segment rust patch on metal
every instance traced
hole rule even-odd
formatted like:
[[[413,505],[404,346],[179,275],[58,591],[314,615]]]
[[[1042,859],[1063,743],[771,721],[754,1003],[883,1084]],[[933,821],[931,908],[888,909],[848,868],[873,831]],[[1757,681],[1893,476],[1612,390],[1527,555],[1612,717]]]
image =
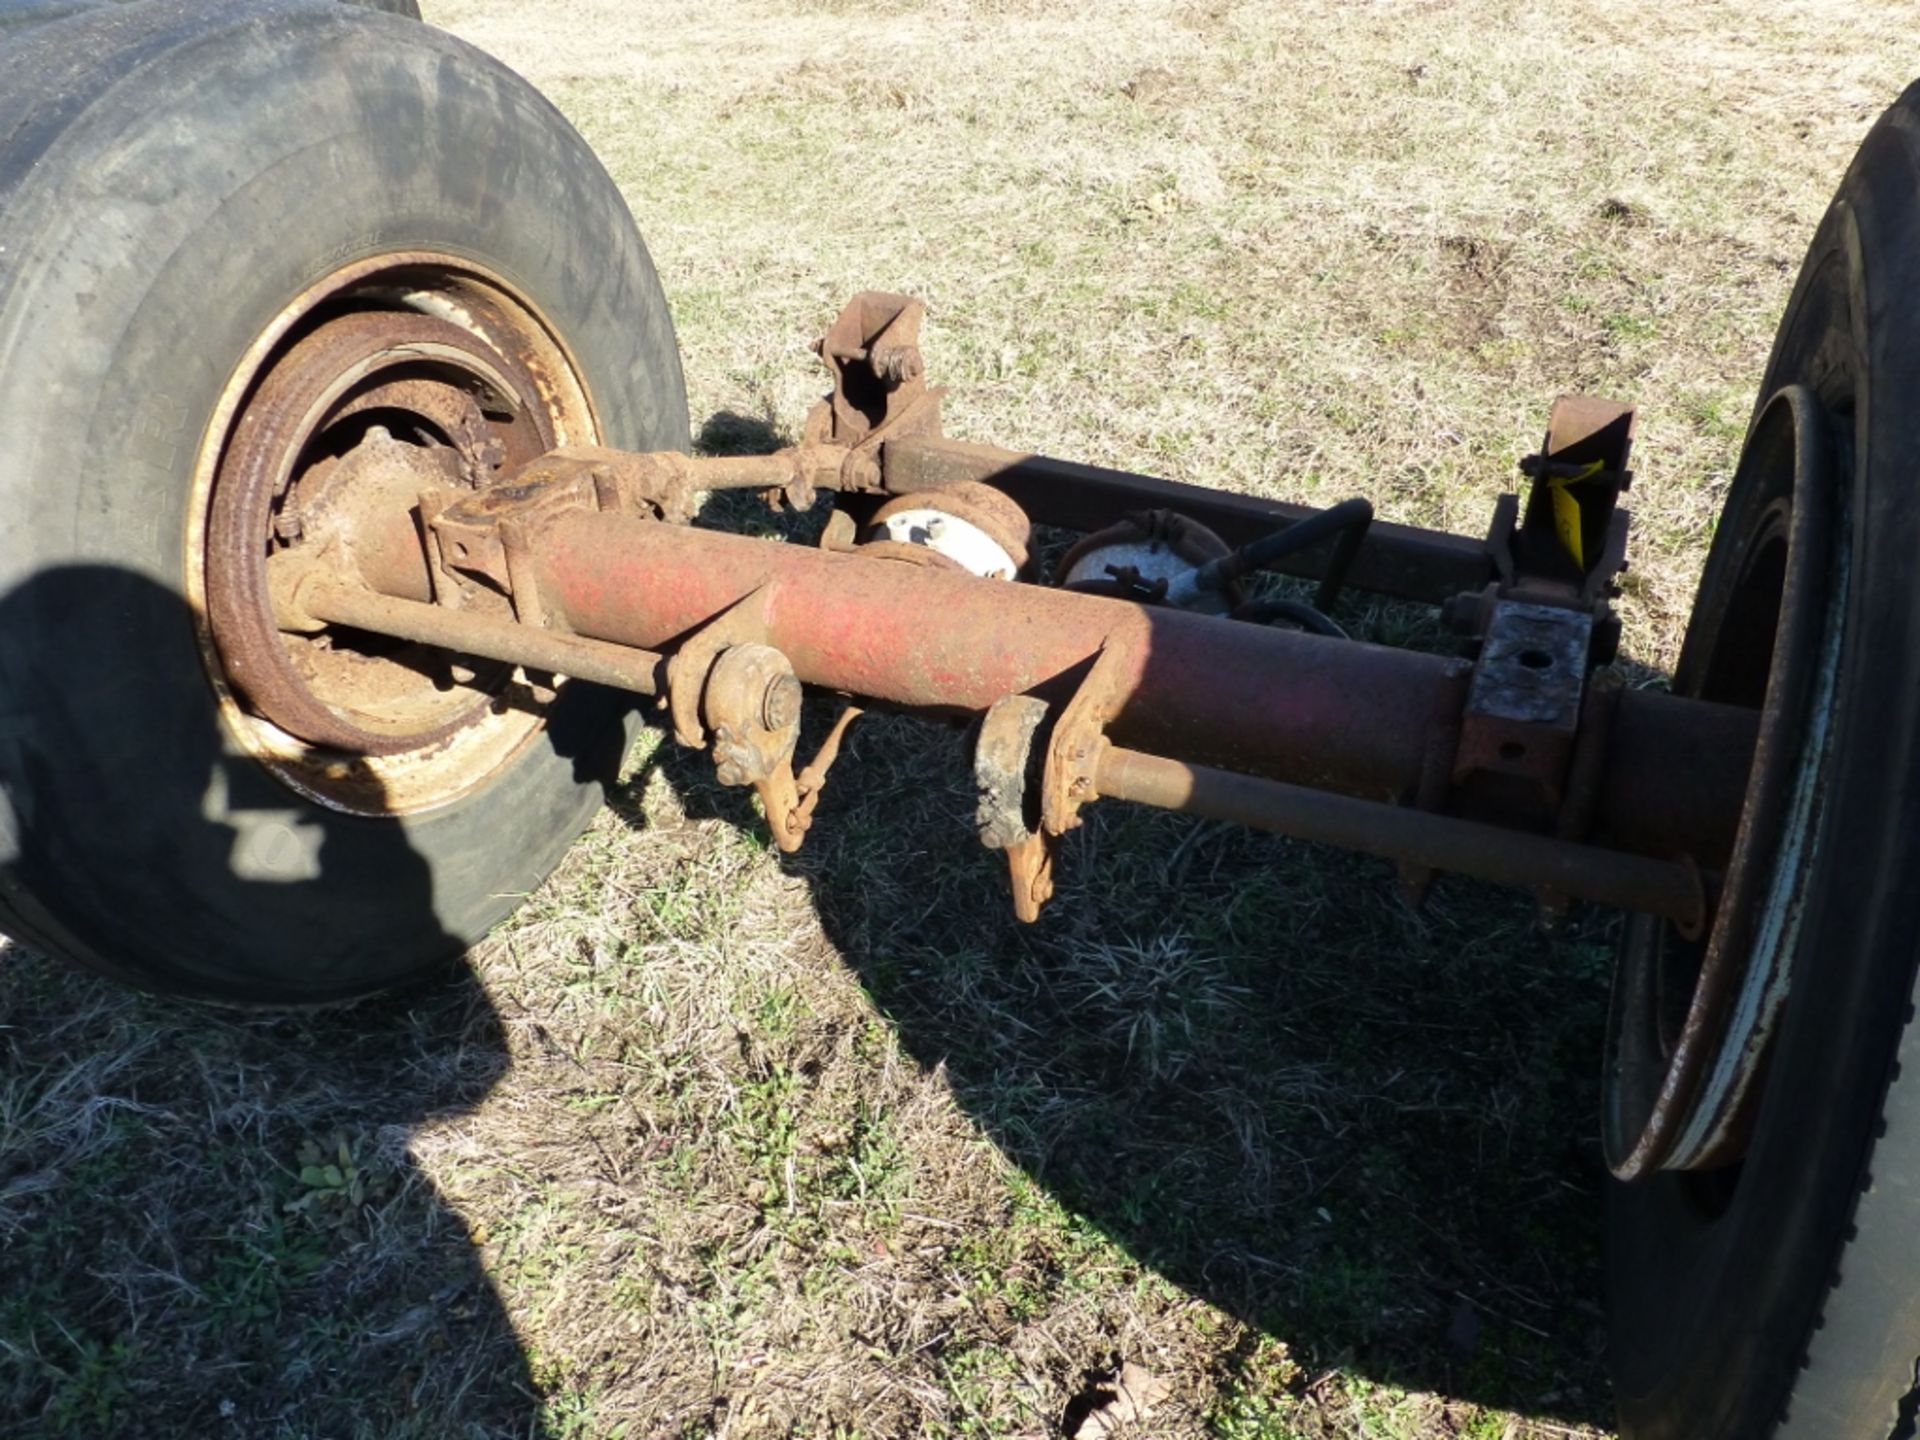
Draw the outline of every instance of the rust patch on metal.
[[[266,579],[266,558],[278,549],[306,545],[324,549],[345,574],[366,559],[388,576],[410,571],[407,535],[420,482],[452,479],[456,464],[473,473],[486,457],[428,443],[415,460],[396,459],[397,442],[383,426],[365,429],[375,455],[334,457],[327,437],[420,392],[422,369],[487,390],[541,432],[531,443],[544,448],[552,433],[513,387],[534,388],[527,371],[456,324],[410,311],[349,313],[328,321],[293,346],[261,381],[236,426],[214,484],[208,519],[207,617],[228,681],[250,706],[278,727],[310,743],[377,756],[435,744],[486,711],[485,696],[440,694],[407,659],[335,651],[325,638],[287,639],[277,629]]]
[[[1048,713],[1048,705],[1036,696],[1005,696],[986,711],[974,748],[974,772],[978,799],[976,817],[979,836],[986,848],[1006,850],[1027,840],[1040,826],[1038,790],[1040,749],[1036,749],[1035,739]]]
[[[760,796],[775,843],[785,853],[797,852],[811,826],[813,813],[849,727],[862,712],[857,706],[846,706],[811,762],[796,776],[792,764],[799,732],[803,694],[790,662],[773,647],[752,642],[734,645],[721,652],[706,677],[702,702],[704,716],[713,733],[712,751],[718,780],[725,785],[752,785]]]
[[[275,725],[237,691],[214,634],[208,588],[222,568],[301,539],[300,513],[281,506],[259,552],[221,553],[211,541],[212,493],[232,457],[236,432],[265,379],[329,314],[374,313],[447,321],[476,341],[481,353],[510,359],[516,368],[515,395],[497,398],[490,385],[439,365],[394,370],[367,379],[344,399],[329,428],[340,434],[386,429],[392,438],[454,457],[456,490],[491,479],[495,456],[473,428],[473,410],[453,390],[474,398],[487,425],[508,424],[524,433],[525,444],[506,444],[502,469],[555,443],[593,442],[597,435],[592,405],[564,344],[532,305],[505,281],[470,262],[432,252],[379,253],[346,264],[292,297],[241,357],[222,392],[194,467],[185,572],[199,643],[225,728],[239,747],[288,788],[323,805],[353,814],[388,815],[432,809],[474,789],[520,752],[542,726],[529,689],[491,661],[463,662],[419,651],[419,680],[490,696],[493,710],[436,743],[377,755],[312,744]],[[398,557],[419,540],[413,515],[401,509],[383,517],[380,542],[359,549],[353,565],[367,566],[375,555]],[[374,635],[342,634],[341,655],[405,652]],[[422,553],[395,589],[420,595]],[[543,432],[519,420],[528,407],[551,428]],[[406,729],[399,713],[374,716]],[[428,699],[401,686],[405,702]],[[331,440],[315,456],[342,452]],[[287,642],[296,651],[311,643],[296,636]]]
[[[1052,893],[1057,837],[1046,832],[1041,825],[1040,797],[1047,747],[1038,741],[1050,708],[1038,696],[1004,696],[985,714],[974,748],[974,771],[978,800],[976,818],[981,842],[1006,854],[1011,898],[1016,918],[1025,923],[1035,922]]]
[[[1109,746],[1099,760],[1096,785],[1101,795],[1223,820],[1538,891],[1544,889],[1687,922],[1698,922],[1700,899],[1696,873],[1683,864],[1565,842],[1499,826],[1324,792]]]
[[[1557,819],[1582,710],[1594,620],[1586,611],[1502,599],[1493,603],[1468,693],[1454,770],[1456,784],[1477,783],[1484,789],[1501,782],[1514,794],[1510,804],[1530,807],[1541,821]]]
[[[873,530],[883,537],[892,518],[929,508],[973,527],[1002,549],[1012,563],[1012,579],[1028,571],[1032,527],[1023,511],[1005,494],[985,485],[963,483],[941,490],[937,495],[901,497],[889,501],[873,514]]]
[[[765,608],[768,596],[760,589],[745,595],[681,640],[669,661],[667,670],[669,709],[677,742],[693,749],[707,745],[707,730],[703,720],[703,701],[713,668],[720,655],[731,646],[761,640],[766,632]]]
[[[868,291],[853,296],[815,347],[833,378],[832,392],[809,417],[804,430],[807,440],[860,448],[881,432],[902,433],[902,422],[912,413],[937,425],[937,393],[925,386],[925,363],[919,347],[919,331],[926,312],[921,301],[888,292]]]

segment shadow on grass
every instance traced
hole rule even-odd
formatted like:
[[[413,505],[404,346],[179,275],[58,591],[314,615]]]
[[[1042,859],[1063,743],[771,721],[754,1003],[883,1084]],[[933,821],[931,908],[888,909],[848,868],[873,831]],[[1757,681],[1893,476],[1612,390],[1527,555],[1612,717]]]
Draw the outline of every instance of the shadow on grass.
[[[410,1134],[475,1107],[506,1068],[506,1043],[489,999],[464,969],[369,1002],[301,1013],[247,1013],[151,998],[14,946],[0,959],[0,1434],[57,1437],[530,1435],[541,1411],[527,1363],[465,1226],[409,1159]],[[67,938],[54,946],[124,964],[141,955],[186,987],[304,976],[318,993],[368,984],[387,950],[411,957],[457,954],[460,942],[442,927],[433,871],[405,830],[295,803],[289,792],[223,741],[184,603],[155,581],[114,566],[70,566],[41,572],[0,599],[0,904]]]
[[[49,1437],[235,1435],[428,1437],[533,1435],[541,1408],[525,1357],[465,1225],[408,1158],[408,1136],[423,1123],[448,1120],[477,1105],[506,1067],[505,1046],[488,997],[468,975],[312,1015],[244,1016],[140,995],[18,949],[0,955],[0,1050],[11,1090],[0,1163],[0,1401],[0,1434]]]
[[[832,777],[804,850],[784,863],[808,882],[824,929],[921,1066],[944,1066],[958,1103],[1038,1182],[1164,1277],[1291,1347],[1304,1383],[1337,1366],[1373,1381],[1570,1423],[1609,1424],[1600,1266],[1602,1180],[1594,1121],[1611,943],[1603,921],[1551,940],[1536,932],[1530,905],[1498,891],[1442,881],[1423,916],[1404,910],[1385,865],[1220,825],[1140,810],[1096,806],[1063,851],[1060,893],[1032,928],[1012,920],[999,860],[970,838],[972,799],[959,737],[899,716],[864,720]],[[744,794],[717,786],[706,758],[663,741],[652,758],[692,816],[761,825]],[[1059,1268],[1044,1248],[1013,1263],[1043,1277]],[[810,707],[807,730],[817,737],[832,716]]]

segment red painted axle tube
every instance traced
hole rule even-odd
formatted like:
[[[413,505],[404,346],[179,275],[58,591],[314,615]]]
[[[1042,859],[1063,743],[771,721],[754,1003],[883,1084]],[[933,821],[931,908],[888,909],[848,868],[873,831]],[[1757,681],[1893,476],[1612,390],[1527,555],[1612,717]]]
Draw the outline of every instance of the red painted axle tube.
[[[1218,619],[854,554],[841,554],[606,513],[557,516],[532,542],[534,579],[551,622],[590,637],[645,649],[668,649],[743,602],[758,616],[754,637],[783,651],[804,682],[908,707],[981,712],[1005,695],[1036,692],[1064,701],[1103,646],[1116,654],[1116,703],[1107,732],[1117,745],[1364,798],[1399,801],[1416,793],[1428,764],[1450,765],[1466,662]],[[1612,746],[1596,819],[1596,833],[1640,852],[1717,863],[1739,815],[1752,748],[1751,716],[1722,707],[1627,692],[1614,732],[1635,742]]]
[[[1062,700],[1102,646],[1118,653],[1117,707],[1109,728],[1116,742],[1352,794],[1395,799],[1419,784],[1429,730],[1460,662],[1364,644],[1346,643],[1065,591],[977,578],[969,574],[585,511],[557,519],[534,544],[537,587],[547,612],[581,634],[654,650],[684,637],[758,590],[765,629],[756,637],[784,652],[804,682],[910,707],[981,712],[1007,694],[1054,691]]]

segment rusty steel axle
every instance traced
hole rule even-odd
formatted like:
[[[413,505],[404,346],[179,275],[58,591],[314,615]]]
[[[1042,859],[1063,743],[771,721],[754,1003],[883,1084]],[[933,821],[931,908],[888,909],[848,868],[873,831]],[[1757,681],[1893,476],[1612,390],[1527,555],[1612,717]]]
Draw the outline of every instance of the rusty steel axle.
[[[533,575],[550,621],[585,636],[643,649],[666,648],[725,615],[740,635],[783,651],[804,683],[912,708],[981,713],[1003,695],[1067,690],[1103,649],[1116,656],[1108,732],[1115,743],[1348,795],[1398,803],[1415,796],[1432,761],[1435,737],[1457,729],[1469,667],[1464,661],[1154,608],[1111,598],[981,580],[971,575],[597,513],[559,516],[534,547]],[[1730,842],[1752,748],[1752,712],[1629,689],[1617,695],[1616,731],[1635,740],[1607,754],[1596,829],[1623,834],[1645,853],[1692,855],[1714,863]]]
[[[1695,933],[1708,922],[1716,874],[1734,848],[1754,749],[1756,713],[1596,680],[1617,636],[1609,583],[1624,555],[1631,410],[1580,398],[1558,401],[1527,504],[1504,499],[1486,541],[1370,521],[1361,501],[1329,513],[943,438],[917,349],[918,305],[871,294],[851,304],[820,347],[836,383],[797,445],[773,455],[707,459],[562,448],[472,490],[430,485],[409,514],[387,498],[408,488],[391,443],[355,456],[358,509],[341,483],[328,510],[303,517],[268,566],[274,615],[282,632],[365,631],[665,698],[678,740],[712,748],[722,782],[756,787],[781,847],[796,848],[855,708],[850,707],[812,765],[795,770],[801,684],[919,712],[986,717],[976,745],[983,840],[1007,852],[1017,910],[1031,919],[1051,892],[1054,847],[1088,802],[1106,796],[1235,821],[1396,859],[1409,894],[1440,868],[1529,888],[1552,911],[1576,897],[1659,915]],[[1303,602],[1248,598],[1265,555],[1283,572],[1322,580],[1321,606],[1347,586],[1434,605],[1475,644],[1471,661],[1357,642]],[[818,549],[688,526],[702,491],[758,489],[771,505],[807,508],[823,490],[844,497]],[[1049,584],[1039,582],[1033,523],[1086,532]],[[1305,617],[1301,631],[1261,622]],[[1278,535],[1312,518],[1292,544]]]
[[[1102,752],[1095,784],[1099,795],[1285,834],[1297,838],[1534,890],[1578,895],[1590,901],[1660,916],[1694,932],[1705,923],[1707,902],[1700,871],[1690,865],[1562,841],[1412,808],[1362,800],[1115,747]]]
[[[1023,507],[1034,522],[1082,532],[1098,529],[1120,513],[1155,509],[1173,511],[1200,522],[1230,544],[1245,545],[1317,513],[1310,507],[936,436],[919,436],[889,441],[883,447],[884,486],[890,495],[933,493],[959,483],[981,481],[1003,491]],[[1376,521],[1346,581],[1356,589],[1412,601],[1439,604],[1459,594],[1481,590],[1494,578],[1494,564],[1482,539]],[[1323,577],[1330,553],[1313,549],[1282,563],[1281,572],[1315,580]]]
[[[336,625],[410,641],[459,654],[503,661],[533,670],[569,676],[643,695],[658,694],[663,657],[643,650],[584,637],[456,611],[315,575],[298,587],[297,599],[280,608],[281,624],[290,631]]]

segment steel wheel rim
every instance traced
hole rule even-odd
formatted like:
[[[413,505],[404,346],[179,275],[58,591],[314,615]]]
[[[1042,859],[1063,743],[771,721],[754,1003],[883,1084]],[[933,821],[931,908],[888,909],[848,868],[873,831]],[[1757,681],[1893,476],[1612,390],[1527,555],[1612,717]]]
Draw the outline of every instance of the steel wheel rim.
[[[1769,1046],[1788,991],[1820,816],[1844,622],[1848,567],[1847,515],[1835,482],[1835,428],[1812,390],[1794,385],[1773,395],[1756,422],[1734,483],[1740,513],[1728,513],[1734,539],[1708,562],[1733,571],[1733,580],[1689,638],[1673,683],[1677,693],[1760,706],[1761,724],[1741,822],[1709,933],[1692,941],[1662,922],[1638,915],[1628,920],[1610,1012],[1602,1128],[1607,1160],[1616,1177],[1631,1180],[1662,1170],[1726,1173],[1700,1195],[1709,1210],[1724,1204],[1745,1149],[1764,1084]],[[1764,655],[1755,649],[1756,631],[1769,608],[1774,617]],[[1703,580],[1703,599],[1714,586],[1711,574]]]
[[[505,666],[477,666],[471,680],[449,674],[445,657],[335,629],[315,642],[279,635],[265,580],[265,556],[282,546],[286,499],[345,438],[406,445],[392,430],[416,427],[417,479],[470,487],[555,445],[598,443],[591,399],[570,355],[534,306],[499,277],[470,261],[426,251],[377,256],[337,270],[296,297],[263,332],[228,380],[197,463],[188,540],[188,588],[225,729],[238,747],[303,796],[347,813],[388,816],[438,808],[483,787],[535,740],[551,696]],[[405,544],[418,544],[417,493],[405,482],[391,495],[375,496],[385,528]],[[374,675],[385,666],[391,683],[343,694],[342,674]],[[303,662],[302,649],[346,657],[335,669]]]

